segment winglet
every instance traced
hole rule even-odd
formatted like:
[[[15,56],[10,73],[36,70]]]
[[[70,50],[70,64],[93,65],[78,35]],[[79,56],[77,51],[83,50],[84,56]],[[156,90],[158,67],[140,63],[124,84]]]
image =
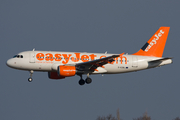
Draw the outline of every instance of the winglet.
[[[164,49],[168,35],[170,27],[160,27],[158,31],[150,38],[148,42],[146,42],[146,43],[138,52],[133,54],[133,55],[148,56],[158,57],[162,57]]]

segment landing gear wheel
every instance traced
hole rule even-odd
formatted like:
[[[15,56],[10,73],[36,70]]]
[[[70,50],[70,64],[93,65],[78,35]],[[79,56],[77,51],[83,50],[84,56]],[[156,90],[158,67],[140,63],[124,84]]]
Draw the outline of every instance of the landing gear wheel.
[[[92,79],[88,77],[87,77],[85,81],[88,85],[89,84],[92,82]]]
[[[85,83],[86,82],[82,79],[79,80],[79,85],[84,85]]]
[[[28,71],[30,72],[30,77],[28,79],[29,82],[32,82],[33,78],[32,80],[32,75],[34,71],[32,70]]]
[[[31,77],[27,79],[29,80],[27,81],[32,82],[33,79]]]

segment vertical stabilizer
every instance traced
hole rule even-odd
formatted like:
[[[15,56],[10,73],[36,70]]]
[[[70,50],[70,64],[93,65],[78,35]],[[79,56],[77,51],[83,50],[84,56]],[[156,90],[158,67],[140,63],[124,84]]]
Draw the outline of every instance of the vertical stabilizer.
[[[170,27],[160,27],[156,33],[150,38],[148,42],[146,42],[146,43],[138,52],[133,54],[133,55],[148,56],[158,57],[162,57],[164,49],[168,35]]]

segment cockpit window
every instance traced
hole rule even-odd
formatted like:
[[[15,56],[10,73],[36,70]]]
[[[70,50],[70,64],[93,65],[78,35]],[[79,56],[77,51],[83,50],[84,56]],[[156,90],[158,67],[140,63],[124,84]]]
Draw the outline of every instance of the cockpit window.
[[[23,55],[16,55],[12,58],[23,58]]]
[[[16,55],[12,58],[16,58],[18,56]]]

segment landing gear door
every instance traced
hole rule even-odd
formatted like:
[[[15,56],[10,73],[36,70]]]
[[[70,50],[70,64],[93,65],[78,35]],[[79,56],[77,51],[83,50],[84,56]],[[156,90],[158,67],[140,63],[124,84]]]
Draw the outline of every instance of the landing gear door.
[[[31,63],[35,63],[35,52],[33,51],[29,53],[29,62]]]
[[[138,58],[137,57],[133,57],[132,62],[132,67],[137,68],[138,66]]]

